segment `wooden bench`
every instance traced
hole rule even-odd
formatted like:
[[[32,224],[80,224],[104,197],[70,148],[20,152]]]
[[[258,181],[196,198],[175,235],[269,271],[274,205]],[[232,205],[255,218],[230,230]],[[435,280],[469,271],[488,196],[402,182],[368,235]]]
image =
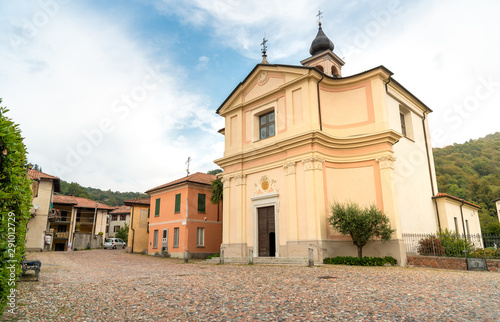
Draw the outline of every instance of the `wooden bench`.
[[[21,265],[22,263],[22,274],[20,275],[25,275],[26,271],[31,270],[33,270],[35,273],[36,278],[37,282],[39,278],[39,274],[41,267],[41,262],[38,260],[22,260]]]

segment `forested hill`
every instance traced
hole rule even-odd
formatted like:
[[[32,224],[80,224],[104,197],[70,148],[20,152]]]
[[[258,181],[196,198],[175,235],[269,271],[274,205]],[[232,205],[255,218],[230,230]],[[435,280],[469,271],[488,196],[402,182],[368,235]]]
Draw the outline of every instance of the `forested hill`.
[[[77,183],[74,182],[70,183],[61,180],[61,195],[68,195],[70,194],[79,197],[87,198],[110,206],[119,206],[123,205],[125,200],[139,198],[147,198],[150,197],[146,194],[138,192],[122,192],[107,190],[107,191],[95,188],[87,187],[83,187]]]
[[[495,218],[498,223],[498,218],[496,214],[495,205],[492,200],[500,198],[500,132],[475,140],[471,140],[462,144],[456,144],[442,148],[434,148],[433,150],[436,168],[436,174],[439,191],[450,194],[477,204],[481,206],[480,215],[483,230],[486,223]]]

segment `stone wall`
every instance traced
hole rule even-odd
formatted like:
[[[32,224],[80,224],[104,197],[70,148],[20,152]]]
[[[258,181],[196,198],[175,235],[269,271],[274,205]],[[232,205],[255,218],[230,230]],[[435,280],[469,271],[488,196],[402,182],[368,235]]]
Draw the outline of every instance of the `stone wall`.
[[[465,258],[442,257],[432,256],[423,256],[407,255],[407,266],[412,267],[435,268],[445,269],[460,270],[466,270],[467,268],[466,262]],[[500,260],[487,259],[487,266],[489,271],[500,272]]]

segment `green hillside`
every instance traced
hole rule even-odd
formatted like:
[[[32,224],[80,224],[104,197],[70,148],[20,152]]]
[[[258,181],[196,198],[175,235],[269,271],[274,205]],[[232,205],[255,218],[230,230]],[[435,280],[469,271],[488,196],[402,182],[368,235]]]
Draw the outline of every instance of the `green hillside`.
[[[124,201],[129,199],[142,198],[146,198],[150,197],[146,194],[137,192],[122,192],[107,190],[107,191],[95,188],[87,187],[83,187],[77,183],[74,182],[70,183],[61,180],[61,195],[68,195],[70,194],[79,197],[87,198],[110,206],[119,206],[123,205]]]
[[[440,192],[444,192],[477,204],[482,208],[479,212],[483,233],[493,233],[500,234],[500,225],[498,222],[495,205],[492,200],[500,198],[500,132],[475,140],[471,140],[462,144],[456,144],[442,148],[433,148],[435,162],[438,187]]]

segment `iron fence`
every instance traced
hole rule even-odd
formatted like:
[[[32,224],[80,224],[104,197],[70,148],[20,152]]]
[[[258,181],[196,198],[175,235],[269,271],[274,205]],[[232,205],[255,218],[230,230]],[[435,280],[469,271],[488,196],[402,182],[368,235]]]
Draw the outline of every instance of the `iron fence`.
[[[452,257],[470,257],[494,259],[500,259],[500,235],[465,234],[457,234],[453,232],[444,232],[442,233],[424,234],[404,233],[403,238],[405,243],[407,255],[439,256]]]

